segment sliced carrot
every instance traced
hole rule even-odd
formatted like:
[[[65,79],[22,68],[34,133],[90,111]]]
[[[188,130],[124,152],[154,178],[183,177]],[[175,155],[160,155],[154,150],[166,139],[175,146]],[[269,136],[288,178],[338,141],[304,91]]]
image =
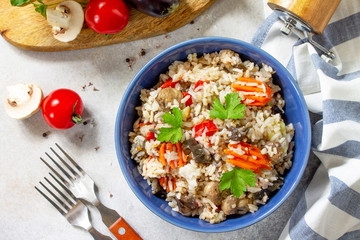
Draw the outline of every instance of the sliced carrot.
[[[262,154],[260,149],[253,145],[243,142],[242,142],[238,144],[229,144],[228,146],[232,148],[236,148],[240,147],[245,153],[246,154],[241,155],[230,149],[226,149],[225,148],[224,153],[228,155],[234,156],[235,157],[230,160],[243,161],[257,165],[260,169],[264,168],[265,169],[271,169],[271,163],[268,158],[267,156]]]
[[[160,148],[159,153],[159,158],[160,162],[164,165],[166,165],[165,152],[166,145],[167,144],[163,143]]]
[[[175,169],[175,162],[174,161],[170,161],[169,164],[172,169]]]
[[[231,155],[235,157],[239,157],[244,156],[240,154],[235,152],[235,151],[229,149],[225,149],[224,152],[226,155]]]
[[[246,161],[243,160],[239,158],[236,158],[232,159],[227,159],[226,162],[227,162],[234,165],[244,169],[248,169],[256,171],[257,170],[259,170],[259,166],[256,165],[256,164]]]
[[[177,179],[173,178],[172,179],[173,190],[175,190],[177,186],[176,185],[176,180]]]
[[[178,142],[176,143],[175,144],[179,158],[179,167],[183,167],[184,165],[182,150],[180,145]]]
[[[262,92],[262,93],[264,92],[262,88],[253,86],[248,86],[242,85],[238,83],[234,83],[233,85],[232,83],[232,88],[233,88],[238,91],[253,92]]]
[[[173,144],[170,142],[168,142],[167,145],[167,150],[171,152],[173,151]]]
[[[187,163],[187,155],[185,153],[184,155],[183,158],[184,156],[183,161],[185,163]]]
[[[160,177],[158,180],[160,185],[164,188],[165,181],[165,177]]]
[[[247,103],[247,105],[252,106],[264,106],[267,102],[271,100],[271,97],[273,92],[270,87],[269,87],[264,83],[258,80],[251,78],[240,77],[236,83],[232,84],[232,88],[233,88],[237,91],[249,92],[253,92],[255,94],[249,95],[250,94],[243,95],[244,99],[253,100],[255,101],[251,103]],[[256,83],[261,86],[247,86],[239,83],[239,82],[252,83]],[[267,95],[265,96],[258,96],[254,95],[257,93],[263,93]],[[263,85],[265,89],[262,87]]]

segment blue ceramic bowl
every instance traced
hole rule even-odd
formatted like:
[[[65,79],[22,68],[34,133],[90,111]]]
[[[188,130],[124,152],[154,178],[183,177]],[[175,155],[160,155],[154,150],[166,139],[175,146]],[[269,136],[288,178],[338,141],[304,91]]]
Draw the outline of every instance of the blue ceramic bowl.
[[[216,37],[207,37],[185,41],[169,48],[158,55],[144,66],[131,82],[124,95],[118,111],[115,130],[115,143],[118,160],[124,176],[136,196],[154,213],[163,219],[177,226],[187,229],[202,232],[221,232],[230,231],[246,227],[263,219],[274,211],[288,198],[299,182],[306,166],[310,150],[311,134],[309,115],[304,99],[299,89],[294,80],[287,70],[275,59],[264,51],[248,43],[243,42],[239,40]],[[166,201],[155,196],[151,193],[151,188],[138,172],[135,161],[130,158],[130,144],[128,135],[132,128],[134,122],[138,117],[134,107],[141,105],[139,97],[141,89],[148,89],[154,86],[158,81],[159,74],[166,72],[169,65],[176,60],[186,60],[188,54],[193,53],[203,54],[221,50],[223,49],[230,49],[238,53],[243,60],[250,60],[260,65],[263,63],[270,65],[275,71],[274,78],[274,82],[281,86],[282,90],[281,92],[286,102],[285,112],[286,118],[286,123],[292,123],[295,128],[295,148],[292,167],[285,177],[284,184],[280,190],[273,196],[270,199],[266,205],[260,207],[258,211],[254,213],[249,213],[243,216],[235,218],[230,218],[218,224],[211,224],[197,218],[186,217],[178,213],[171,210]]]

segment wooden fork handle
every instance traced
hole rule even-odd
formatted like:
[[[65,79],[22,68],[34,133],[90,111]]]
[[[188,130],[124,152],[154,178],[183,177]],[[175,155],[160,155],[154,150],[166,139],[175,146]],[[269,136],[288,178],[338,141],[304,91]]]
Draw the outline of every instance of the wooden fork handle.
[[[109,229],[114,235],[117,239],[125,239],[138,240],[142,240],[142,239],[133,229],[121,216]]]
[[[102,217],[102,219],[104,223],[115,236],[116,238],[120,240],[129,239],[134,240],[138,240],[142,239],[130,225],[114,210],[106,207],[102,203],[98,202],[95,206],[96,206],[100,213]]]

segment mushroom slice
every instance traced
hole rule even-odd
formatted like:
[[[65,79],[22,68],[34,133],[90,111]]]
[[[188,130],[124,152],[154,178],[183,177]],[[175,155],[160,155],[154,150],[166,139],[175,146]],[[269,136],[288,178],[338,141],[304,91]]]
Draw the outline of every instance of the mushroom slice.
[[[19,84],[14,85],[6,87],[9,94],[6,100],[4,105],[6,113],[11,117],[17,119],[23,119],[29,117],[39,110],[40,108],[43,97],[43,93],[40,87],[34,84],[19,83]]]
[[[68,42],[73,40],[77,37],[81,30],[83,26],[84,20],[84,12],[82,6],[78,2],[72,1],[66,1],[57,5],[55,9],[47,8],[46,13],[48,23],[53,26],[53,34],[56,39],[63,42]]]

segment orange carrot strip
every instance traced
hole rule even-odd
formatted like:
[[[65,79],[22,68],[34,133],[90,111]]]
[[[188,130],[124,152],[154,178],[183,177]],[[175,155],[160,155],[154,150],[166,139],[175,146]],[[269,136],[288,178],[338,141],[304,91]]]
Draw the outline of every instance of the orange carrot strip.
[[[165,153],[165,149],[166,145],[167,144],[163,143],[160,148],[159,153],[159,158],[160,162],[164,165],[166,165]]]
[[[262,86],[266,87],[265,88],[266,97],[264,96],[246,95],[242,96],[246,99],[254,100],[255,101],[246,105],[253,106],[264,106],[267,102],[271,100],[271,97],[273,92],[270,87],[266,84],[262,82],[255,79],[250,78],[240,77],[239,79],[238,77],[238,82],[252,83],[256,83],[260,85],[262,85],[257,87],[253,86],[244,86],[238,83],[236,83],[232,84],[232,88],[233,88],[238,91],[251,92],[263,92],[264,94],[264,89]]]
[[[253,86],[246,86],[239,84],[234,83],[234,84],[231,85],[231,87],[238,91],[251,92],[259,92],[263,93],[265,91],[262,88]]]
[[[160,177],[158,180],[160,185],[164,188],[165,181],[165,177]]]
[[[177,186],[176,185],[176,179],[174,178],[172,178],[173,190],[175,190]]]
[[[184,154],[183,162],[186,163],[187,163],[187,156],[188,155]]]
[[[231,155],[235,157],[241,157],[245,155],[242,155],[238,153],[237,153],[234,151],[229,149],[225,149],[224,152],[226,155]]]
[[[241,144],[230,144],[227,146],[235,148],[240,146],[241,148],[245,153],[245,155],[241,155],[232,150],[228,149],[224,150],[225,154],[234,156],[235,158],[231,160],[234,160],[238,161],[240,160],[257,165],[259,169],[265,168],[270,170],[271,168],[271,164],[267,156],[262,154],[260,149],[255,146],[252,145],[244,142],[239,143]]]
[[[246,99],[258,101],[264,103],[265,103],[271,100],[271,97],[256,96],[254,95],[247,95],[243,97]]]
[[[174,161],[170,161],[169,164],[172,169],[175,169],[175,162]]]
[[[179,167],[183,167],[184,165],[182,153],[182,150],[180,145],[178,142],[175,144],[179,158]]]
[[[233,148],[237,148],[240,144],[241,143],[237,143],[235,144],[228,144],[229,147]]]
[[[243,160],[239,158],[236,158],[232,159],[227,159],[226,162],[227,162],[241,168],[246,169],[255,170],[253,171],[258,170],[259,170],[259,166],[256,165],[256,164],[246,161]]]
[[[168,142],[167,145],[167,150],[171,152],[173,151],[173,144],[170,142]]]

